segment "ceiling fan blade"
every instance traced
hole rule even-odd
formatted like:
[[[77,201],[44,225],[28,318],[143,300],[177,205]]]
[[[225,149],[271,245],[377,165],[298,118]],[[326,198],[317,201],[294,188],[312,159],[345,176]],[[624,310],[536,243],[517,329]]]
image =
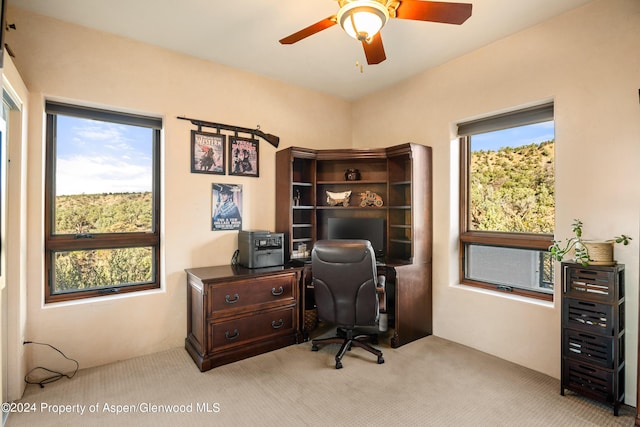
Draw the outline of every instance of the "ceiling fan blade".
[[[386,55],[384,49],[381,37],[378,31],[373,37],[370,43],[365,42],[367,41],[362,41],[362,43],[367,61],[368,64],[371,65],[378,64],[382,62],[386,59]]]
[[[297,42],[303,39],[319,32],[323,30],[331,27],[336,24],[337,20],[336,15],[333,15],[329,17],[322,20],[303,29],[284,38],[278,41],[282,44],[292,44]]]
[[[471,16],[472,10],[472,4],[464,3],[453,3],[429,1],[409,0],[398,1],[400,3],[396,10],[396,18],[403,19],[426,21],[454,24],[462,24]]]

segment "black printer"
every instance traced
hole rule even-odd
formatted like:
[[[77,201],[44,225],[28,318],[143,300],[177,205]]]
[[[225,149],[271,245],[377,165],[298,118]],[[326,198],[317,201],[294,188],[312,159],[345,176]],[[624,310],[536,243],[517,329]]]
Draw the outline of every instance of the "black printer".
[[[284,264],[284,233],[274,233],[264,230],[241,230],[238,235],[238,264],[251,269],[256,268],[279,266]]]

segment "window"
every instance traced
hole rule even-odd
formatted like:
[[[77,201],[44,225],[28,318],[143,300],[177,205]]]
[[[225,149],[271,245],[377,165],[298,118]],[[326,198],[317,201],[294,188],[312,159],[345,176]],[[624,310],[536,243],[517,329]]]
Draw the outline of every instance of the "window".
[[[162,124],[160,119],[64,104],[48,101],[46,105],[45,256],[45,302],[49,303],[119,293],[159,288],[160,208],[160,131]]]
[[[553,297],[553,261],[547,251],[552,242],[555,214],[554,183],[554,135],[553,104],[547,104],[457,125],[461,148],[460,229],[460,271],[462,284],[551,301]]]

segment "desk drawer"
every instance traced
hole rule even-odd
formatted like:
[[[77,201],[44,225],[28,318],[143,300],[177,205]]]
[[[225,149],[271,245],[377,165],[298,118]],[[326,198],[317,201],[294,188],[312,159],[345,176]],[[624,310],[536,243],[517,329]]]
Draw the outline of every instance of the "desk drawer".
[[[253,314],[217,323],[213,323],[209,325],[210,335],[208,352],[216,351],[277,335],[282,335],[294,333],[296,324],[295,319],[296,313],[295,306],[272,310]]]
[[[297,274],[293,273],[287,273],[278,275],[262,277],[255,277],[212,286],[209,295],[210,300],[209,307],[213,316],[219,312],[226,310],[237,309],[258,304],[274,302],[278,302],[282,303],[288,300],[294,301],[296,296]]]

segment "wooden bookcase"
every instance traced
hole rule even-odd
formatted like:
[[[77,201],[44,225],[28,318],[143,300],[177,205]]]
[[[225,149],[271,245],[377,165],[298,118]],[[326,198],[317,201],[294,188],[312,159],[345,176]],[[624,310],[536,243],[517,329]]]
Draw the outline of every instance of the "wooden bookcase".
[[[285,258],[296,259],[300,245],[305,245],[310,252],[315,241],[327,238],[327,223],[329,218],[340,217],[363,218],[382,218],[385,222],[385,272],[389,286],[389,326],[395,329],[390,343],[396,347],[432,333],[431,294],[432,216],[431,147],[408,143],[392,147],[361,150],[351,149],[317,150],[295,147],[287,148],[276,152],[276,232],[285,233]],[[335,192],[352,191],[349,206],[333,206],[327,202],[326,191]],[[383,207],[360,206],[360,193],[371,191],[382,197]],[[345,174],[346,169],[359,169],[361,179],[347,182]]]

